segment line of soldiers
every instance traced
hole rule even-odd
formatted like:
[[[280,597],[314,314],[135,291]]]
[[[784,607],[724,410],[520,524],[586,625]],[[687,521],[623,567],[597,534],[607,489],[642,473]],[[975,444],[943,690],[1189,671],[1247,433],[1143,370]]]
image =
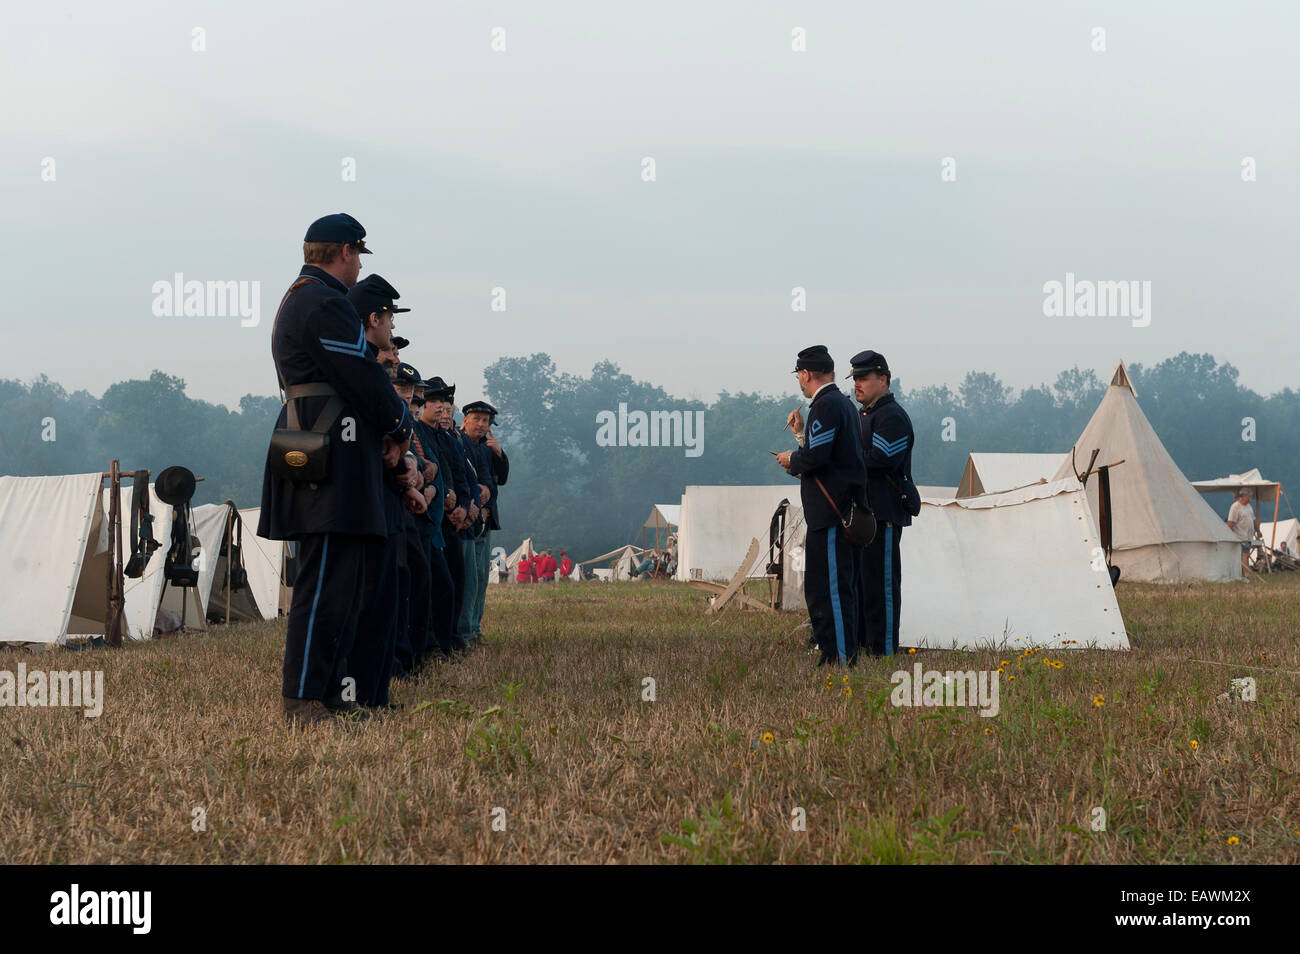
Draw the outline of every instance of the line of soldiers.
[[[801,447],[777,455],[777,462],[801,482],[801,498],[807,530],[805,546],[805,596],[813,628],[812,640],[820,654],[818,664],[855,665],[860,650],[876,655],[893,656],[898,644],[901,603],[901,533],[913,520],[904,498],[907,487],[916,495],[910,466],[915,435],[909,417],[889,390],[892,374],[883,355],[871,350],[858,353],[851,360],[855,399],[862,405],[860,413],[834,383],[834,362],[825,346],[817,345],[798,352],[795,369],[802,394],[810,399],[807,427],[798,408],[787,419]],[[874,515],[877,532],[867,546],[852,546],[842,526],[852,504]]]
[[[498,411],[482,400],[464,406],[461,428],[455,427],[455,388],[436,376],[426,381],[400,354],[410,341],[394,336],[393,316],[411,309],[396,306],[398,291],[378,274],[358,281],[366,231],[353,217],[339,212],[314,221],[304,239],[304,266],[278,308],[271,349],[286,400],[268,451],[258,533],[265,538],[298,541],[298,571],[288,618],[282,689],[284,715],[292,724],[367,718],[373,711],[397,708],[388,695],[392,678],[411,678],[432,662],[451,661],[480,644],[493,532],[500,529],[498,489],[508,481],[509,459],[490,430]]]

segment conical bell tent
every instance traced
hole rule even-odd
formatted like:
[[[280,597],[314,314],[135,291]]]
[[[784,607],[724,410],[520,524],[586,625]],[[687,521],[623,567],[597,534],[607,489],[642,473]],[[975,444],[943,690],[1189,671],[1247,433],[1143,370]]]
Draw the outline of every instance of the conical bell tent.
[[[1120,568],[1122,581],[1167,582],[1238,579],[1241,575],[1239,542],[1182,473],[1161,442],[1141,408],[1125,365],[1121,360],[1096,411],[1076,443],[1073,463],[1068,457],[1053,479],[1065,479],[1086,468],[1095,448],[1099,451],[1095,467],[1124,461],[1109,471],[1112,524],[1112,563]],[[1087,480],[1090,509],[1096,520],[1099,481],[1094,475]]]

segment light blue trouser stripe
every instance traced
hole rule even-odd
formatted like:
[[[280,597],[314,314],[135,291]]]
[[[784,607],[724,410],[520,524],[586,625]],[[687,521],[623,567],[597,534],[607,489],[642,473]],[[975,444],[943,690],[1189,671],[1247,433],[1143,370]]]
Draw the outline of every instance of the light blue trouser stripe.
[[[299,699],[305,690],[305,683],[310,657],[310,649],[314,627],[314,622],[325,573],[328,548],[329,535],[325,533],[318,576],[318,580],[308,624],[306,641],[303,652],[303,659],[299,690]]]
[[[837,650],[841,666],[847,663],[844,626],[840,604],[836,552],[837,527],[832,525],[827,537],[828,545],[828,570],[832,610],[835,627]]]
[[[885,527],[884,562],[885,629],[885,656],[893,655],[894,610],[892,590],[892,561],[893,525]]]

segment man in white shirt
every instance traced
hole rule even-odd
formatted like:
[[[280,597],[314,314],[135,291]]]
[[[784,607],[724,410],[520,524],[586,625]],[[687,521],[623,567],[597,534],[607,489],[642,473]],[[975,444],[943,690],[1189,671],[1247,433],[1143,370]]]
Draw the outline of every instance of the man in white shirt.
[[[1233,503],[1228,514],[1227,524],[1241,542],[1241,554],[1243,577],[1248,578],[1248,559],[1251,548],[1251,543],[1258,529],[1256,516],[1249,502],[1250,496],[1248,490],[1242,489],[1239,493],[1237,500]]]

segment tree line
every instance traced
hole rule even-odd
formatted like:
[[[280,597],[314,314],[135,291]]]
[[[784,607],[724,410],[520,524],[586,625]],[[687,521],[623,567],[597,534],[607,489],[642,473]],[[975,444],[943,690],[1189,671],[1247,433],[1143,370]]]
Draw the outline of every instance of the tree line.
[[[799,396],[722,392],[713,402],[677,400],[657,385],[633,379],[610,361],[599,362],[588,376],[560,373],[548,354],[500,358],[485,370],[486,394],[501,413],[495,432],[512,459],[510,482],[502,491],[503,530],[495,541],[510,550],[526,535],[554,551],[562,547],[581,559],[640,539],[638,529],[654,503],[677,503],[686,484],[789,484],[796,500],[799,485],[774,464],[768,451],[787,449],[793,439],[781,428]],[[69,474],[105,470],[111,457],[132,469],[183,465],[206,478],[195,495],[196,504],[234,499],[241,508],[259,505],[265,449],[280,405],[277,397],[245,395],[235,409],[187,397],[183,379],[156,371],[147,379],[115,383],[99,398],[84,390],[70,392],[43,376],[30,383],[0,379],[0,472],[11,475]],[[1300,477],[1300,393],[1289,388],[1264,397],[1241,384],[1236,368],[1206,355],[1182,353],[1149,367],[1128,366],[1141,405],[1173,459],[1191,480],[1259,467],[1265,476],[1293,488]],[[916,435],[913,465],[917,483],[956,486],[969,452],[1067,452],[1102,399],[1107,381],[1092,370],[1075,367],[1058,373],[1053,382],[1015,392],[991,372],[969,372],[960,384],[907,389],[905,378],[895,379],[893,390],[912,418]],[[1228,501],[1210,497],[1211,504],[1225,513]]]

